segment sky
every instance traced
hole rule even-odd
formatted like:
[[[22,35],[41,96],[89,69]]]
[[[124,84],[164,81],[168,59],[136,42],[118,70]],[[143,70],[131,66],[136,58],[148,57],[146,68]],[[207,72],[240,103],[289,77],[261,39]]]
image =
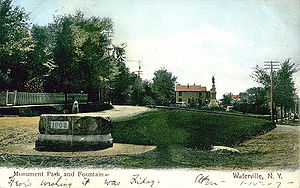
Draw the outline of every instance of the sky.
[[[237,94],[249,88],[258,86],[250,76],[256,65],[263,66],[265,61],[277,61],[282,62],[288,58],[300,66],[300,0],[179,0],[63,0],[13,0],[13,5],[24,7],[26,12],[30,13],[29,17],[32,24],[45,25],[53,22],[53,16],[75,13],[76,10],[80,10],[87,16],[110,17],[114,24],[114,44],[127,43],[126,53],[127,59],[126,65],[133,71],[137,71],[139,60],[143,71],[141,78],[149,80],[153,78],[154,71],[165,68],[177,77],[177,82],[182,85],[191,84],[206,86],[209,91],[211,87],[211,78],[215,75],[217,92],[217,98],[220,99],[224,93],[230,93]],[[293,77],[300,96],[300,71]]]

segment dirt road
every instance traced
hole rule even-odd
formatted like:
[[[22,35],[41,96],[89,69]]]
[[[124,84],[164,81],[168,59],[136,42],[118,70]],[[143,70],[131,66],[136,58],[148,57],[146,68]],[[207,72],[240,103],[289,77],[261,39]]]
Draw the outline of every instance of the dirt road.
[[[270,164],[270,169],[277,168],[286,169],[293,168],[299,168],[299,160],[300,152],[299,154],[300,132],[300,126],[277,125],[277,127],[271,131],[263,135],[258,136],[239,145],[235,148],[241,151],[246,152],[254,152],[262,154],[258,155],[257,161],[259,161]]]

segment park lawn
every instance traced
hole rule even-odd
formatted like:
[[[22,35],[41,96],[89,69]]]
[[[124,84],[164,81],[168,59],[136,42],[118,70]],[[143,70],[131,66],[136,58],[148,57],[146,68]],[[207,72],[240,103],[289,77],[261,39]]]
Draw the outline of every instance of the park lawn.
[[[268,121],[259,119],[242,117],[194,112],[172,111],[166,111],[163,110],[144,113],[133,117],[123,119],[113,120],[113,128],[112,135],[116,142],[152,145],[156,145],[157,148],[146,153],[134,155],[98,156],[84,157],[85,156],[71,157],[37,156],[27,155],[29,156],[0,154],[0,166],[17,166],[26,168],[31,167],[109,167],[134,168],[194,168],[217,169],[268,169],[272,168],[279,169],[296,169],[300,166],[296,164],[299,159],[298,155],[299,147],[287,143],[297,143],[298,139],[297,132],[293,131],[287,132],[273,131],[263,134],[275,126]],[[32,130],[37,124],[38,118],[21,118],[15,117],[16,121],[2,119],[5,130],[17,130],[21,128],[36,135],[36,129]],[[231,146],[240,150],[242,153],[233,153],[224,151],[214,152],[207,150],[209,145],[220,145]],[[288,165],[286,160],[282,160],[291,157],[293,158]],[[204,140],[208,142],[205,144],[199,142]],[[283,158],[277,156],[287,156]]]
[[[204,149],[210,148],[211,146],[218,145],[231,146],[249,139],[259,134],[262,134],[269,131],[275,127],[275,125],[269,121],[255,118],[234,116],[219,114],[193,112],[169,110],[160,110],[148,112],[135,116],[129,118],[114,120],[112,134],[115,142],[135,144],[154,145],[158,146],[177,145],[185,146],[193,148]]]
[[[201,150],[175,145],[166,146],[162,147],[158,147],[154,150],[138,155],[132,156],[123,160],[124,161],[115,162],[114,165],[125,168],[189,168],[212,169],[276,169],[294,170],[299,169],[299,129],[292,129],[291,130],[283,130],[277,129],[262,135],[259,135],[251,139],[239,144],[233,146],[234,148],[239,150],[241,153],[235,153],[227,151],[220,151],[214,152],[207,150]]]

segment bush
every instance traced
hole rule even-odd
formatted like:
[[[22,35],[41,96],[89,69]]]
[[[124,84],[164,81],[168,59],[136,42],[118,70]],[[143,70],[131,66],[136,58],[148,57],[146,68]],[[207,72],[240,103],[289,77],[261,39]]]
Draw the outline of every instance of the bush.
[[[115,141],[116,142],[151,145],[156,145],[160,146],[177,144],[191,147],[202,148],[208,148],[213,145],[221,145],[230,146],[244,141],[252,137],[275,128],[275,125],[269,121],[255,118],[231,116],[227,115],[213,114],[194,112],[160,110],[162,111],[156,111],[148,112],[132,117],[124,119],[114,120],[113,123],[112,135]]]
[[[33,110],[29,108],[23,107],[25,108],[19,108],[19,112],[18,110],[19,116],[31,117],[32,116],[38,116],[41,114],[37,111]]]

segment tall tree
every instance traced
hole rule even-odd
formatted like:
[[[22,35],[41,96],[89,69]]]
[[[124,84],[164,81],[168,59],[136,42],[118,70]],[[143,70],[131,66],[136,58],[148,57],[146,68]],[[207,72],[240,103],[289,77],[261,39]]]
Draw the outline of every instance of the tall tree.
[[[152,85],[153,91],[155,95],[155,99],[157,104],[164,105],[168,105],[172,103],[174,103],[175,95],[174,89],[176,80],[177,80],[177,77],[173,76],[172,77],[172,73],[167,71],[167,69],[163,68],[161,68],[161,69],[154,72],[154,76]]]
[[[280,107],[281,107],[281,111],[282,113],[283,109],[286,111],[291,109],[294,107],[294,103],[295,91],[296,90],[294,81],[293,80],[293,75],[299,70],[296,64],[292,63],[290,59],[286,59],[281,65],[281,68],[277,71],[273,71],[273,80],[274,96],[275,106]],[[260,84],[268,91],[270,91],[270,73],[269,73],[264,69],[262,67],[256,66],[252,75],[251,76],[254,80]]]
[[[113,46],[114,48],[113,53],[113,57],[117,64],[116,68],[117,68],[115,76],[110,80],[111,90],[111,99],[114,104],[130,104],[132,101],[130,99],[132,96],[132,87],[134,84],[136,79],[136,75],[130,73],[129,69],[126,67],[125,62],[126,57],[125,54],[125,50],[126,46],[127,45],[123,44],[119,46]]]
[[[112,21],[108,18],[103,18],[93,17],[87,18],[80,12],[78,12],[74,15],[67,15],[56,17],[54,23],[49,26],[51,30],[55,33],[55,37],[54,60],[56,67],[52,72],[49,80],[55,83],[51,89],[59,92],[59,88],[63,88],[65,92],[78,92],[83,91],[88,93],[90,100],[97,101],[103,95],[106,84],[106,80],[111,80],[117,75],[118,71],[117,67],[118,63],[114,55],[114,49],[111,39],[113,31]]]
[[[55,67],[53,63],[53,43],[52,34],[48,27],[44,26],[33,25],[31,29],[31,34],[33,38],[35,45],[32,51],[27,52],[27,62],[26,66],[27,78],[28,79],[25,83],[25,90],[31,92],[43,92],[45,88],[44,89],[44,84],[45,80],[50,72]]]
[[[239,94],[240,98],[233,104],[235,110],[240,111],[246,113],[267,114],[269,114],[268,99],[268,93],[266,89],[261,87],[254,87],[246,90],[246,92],[242,92]]]
[[[28,17],[24,10],[19,7],[13,7],[10,0],[1,0],[0,3],[0,67],[0,89],[22,90],[24,85],[23,84],[26,79],[26,62],[27,64],[26,56],[27,52],[32,50],[33,46],[34,46],[32,38],[29,31]]]
[[[223,93],[223,98],[221,100],[221,104],[226,107],[229,106],[233,105],[232,104],[232,94],[230,93],[225,93],[224,95]]]
[[[42,77],[46,75],[54,68],[53,55],[53,50],[54,46],[53,42],[53,34],[47,26],[45,26],[33,25],[33,26],[30,31],[32,37],[35,44],[32,51],[28,52],[27,56],[28,62],[27,64],[28,68],[28,75],[30,79],[37,77]]]
[[[297,72],[299,70],[294,63],[291,62],[290,59],[286,59],[281,65],[281,69],[278,70],[277,75],[277,82],[275,86],[275,92],[274,96],[276,103],[277,106],[280,107],[281,111],[281,117],[285,117],[287,115],[283,114],[283,110],[286,113],[289,109],[294,109],[295,103],[295,98],[296,92],[295,84],[293,80],[293,74]]]

